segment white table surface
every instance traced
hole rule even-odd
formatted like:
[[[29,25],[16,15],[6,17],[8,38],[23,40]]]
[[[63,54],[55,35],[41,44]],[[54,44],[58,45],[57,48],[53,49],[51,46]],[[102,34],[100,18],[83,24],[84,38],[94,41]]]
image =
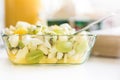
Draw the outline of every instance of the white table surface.
[[[85,64],[79,65],[14,65],[7,59],[7,55],[5,51],[3,50],[1,50],[0,53],[0,80],[120,80],[120,59],[105,58],[91,57]]]

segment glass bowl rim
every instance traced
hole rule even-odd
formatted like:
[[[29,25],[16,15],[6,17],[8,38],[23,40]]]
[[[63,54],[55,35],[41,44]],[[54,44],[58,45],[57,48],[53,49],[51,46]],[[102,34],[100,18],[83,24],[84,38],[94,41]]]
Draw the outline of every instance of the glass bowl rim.
[[[65,35],[56,35],[44,34],[40,35],[34,34],[21,34],[23,35],[17,34],[9,34],[1,33],[1,35],[2,37],[7,36],[17,35],[18,36],[26,36],[24,35],[33,36],[91,36],[96,37],[98,35],[90,33],[82,34],[77,35],[76,33],[76,35],[72,34],[68,35],[64,34]]]

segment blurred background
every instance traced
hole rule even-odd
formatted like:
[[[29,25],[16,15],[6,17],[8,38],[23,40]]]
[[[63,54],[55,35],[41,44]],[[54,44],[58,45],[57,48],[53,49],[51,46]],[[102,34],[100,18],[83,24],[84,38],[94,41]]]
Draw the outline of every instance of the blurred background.
[[[0,0],[0,27],[1,31],[3,29],[1,28],[8,27],[11,25],[15,25],[17,21],[26,21],[32,24],[36,24],[37,21],[39,21],[44,24],[51,25],[55,25],[55,24],[59,25],[63,23],[68,23],[74,28],[77,30],[78,30],[84,27],[90,23],[100,18],[113,12],[119,11],[120,9],[120,5],[119,0]],[[120,42],[119,38],[120,32],[119,33],[120,27],[120,14],[117,15],[112,17],[111,17],[108,19],[95,25],[89,29],[87,30],[91,32],[91,33],[98,34],[98,37],[94,47],[93,52],[92,50],[93,55],[109,57],[120,57],[120,52],[119,50],[120,46]]]
[[[73,18],[74,18],[75,21],[79,23],[79,21],[84,21],[88,22],[94,20],[95,20],[105,15],[115,11],[119,10],[120,6],[119,4],[119,0],[83,0],[85,1],[81,0],[30,0],[32,1],[25,0],[27,1],[21,0],[0,0],[1,7],[0,10],[0,20],[1,24],[4,24],[5,22],[5,26],[14,25],[18,19],[21,20],[25,20],[31,23],[35,23],[35,21],[40,20],[42,20],[44,23],[45,21],[50,24],[48,25],[53,24],[58,24],[59,22],[59,21],[63,22],[67,22],[68,19]],[[111,23],[114,23],[110,21],[109,21],[109,25],[116,25]],[[32,14],[32,17],[32,18],[28,20],[28,15],[29,16],[31,17]],[[54,21],[52,20],[58,21],[58,23],[54,23]],[[26,15],[27,17],[23,17],[23,15]],[[9,20],[10,19],[12,20]],[[116,22],[117,24],[117,21]]]

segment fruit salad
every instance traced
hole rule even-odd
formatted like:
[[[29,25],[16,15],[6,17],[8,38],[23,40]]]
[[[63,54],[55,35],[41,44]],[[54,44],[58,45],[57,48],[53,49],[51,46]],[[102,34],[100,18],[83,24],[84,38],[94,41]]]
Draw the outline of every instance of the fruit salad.
[[[9,58],[13,63],[18,64],[36,64],[41,63],[45,64],[50,63],[56,63],[60,64],[67,63],[83,63],[87,58],[95,40],[95,36],[91,35],[87,35],[86,32],[82,32],[76,35],[71,35],[76,31],[71,26],[67,24],[63,24],[59,26],[56,25],[50,26],[49,27],[45,25],[39,24],[33,25],[26,22],[21,22],[21,21],[17,23],[16,26],[11,26],[8,28],[6,28],[4,34],[3,32],[3,37],[5,44],[6,42],[6,47],[8,54]],[[89,37],[90,37],[92,41],[90,41]]]

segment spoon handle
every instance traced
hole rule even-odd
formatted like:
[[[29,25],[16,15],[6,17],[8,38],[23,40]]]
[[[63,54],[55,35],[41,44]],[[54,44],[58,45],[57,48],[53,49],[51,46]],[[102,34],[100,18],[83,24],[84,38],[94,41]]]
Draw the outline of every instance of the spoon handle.
[[[74,34],[78,34],[78,33],[86,30],[96,24],[108,18],[113,16],[115,14],[111,14],[109,15],[108,15],[99,19],[98,20],[91,23],[85,27],[75,32]]]

